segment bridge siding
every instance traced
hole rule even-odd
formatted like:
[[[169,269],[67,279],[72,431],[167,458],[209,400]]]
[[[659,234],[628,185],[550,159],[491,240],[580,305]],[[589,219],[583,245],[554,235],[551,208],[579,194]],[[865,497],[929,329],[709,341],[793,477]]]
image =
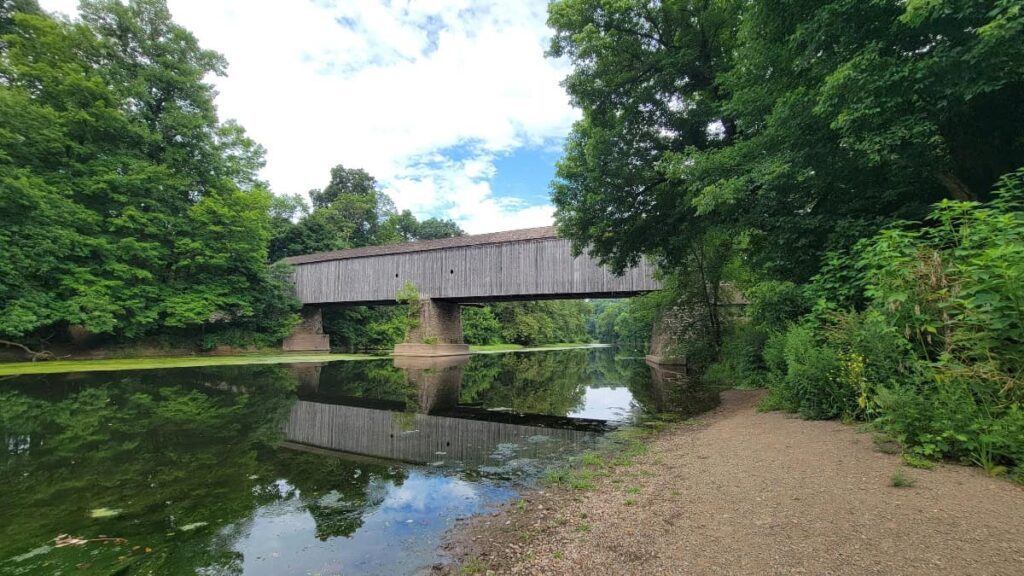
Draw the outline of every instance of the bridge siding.
[[[564,296],[568,298],[606,294],[634,294],[657,290],[662,286],[653,278],[653,266],[644,260],[618,278],[587,255],[572,258],[569,240],[550,238],[439,249],[435,250],[381,255],[316,262],[296,265],[295,281],[297,297],[305,304],[379,302],[393,301],[396,293],[409,279],[422,295],[437,299],[476,300]]]

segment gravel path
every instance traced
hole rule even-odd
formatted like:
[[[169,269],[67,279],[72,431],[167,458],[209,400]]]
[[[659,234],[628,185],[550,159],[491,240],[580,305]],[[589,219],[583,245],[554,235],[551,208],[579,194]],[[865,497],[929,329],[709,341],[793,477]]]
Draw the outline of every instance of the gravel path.
[[[758,413],[753,409],[760,392],[730,391],[723,394],[723,404],[696,427],[681,427],[659,436],[639,462],[600,481],[596,491],[580,494],[543,492],[528,496],[526,508],[509,506],[496,515],[474,519],[461,528],[450,546],[454,557],[467,568],[488,566],[500,574],[799,574],[902,575],[917,574],[1024,575],[1024,489],[1004,480],[989,478],[977,469],[944,464],[931,471],[903,467],[900,457],[877,452],[869,435],[837,422],[807,422],[778,413]],[[913,488],[894,488],[889,477],[897,470],[917,482]]]

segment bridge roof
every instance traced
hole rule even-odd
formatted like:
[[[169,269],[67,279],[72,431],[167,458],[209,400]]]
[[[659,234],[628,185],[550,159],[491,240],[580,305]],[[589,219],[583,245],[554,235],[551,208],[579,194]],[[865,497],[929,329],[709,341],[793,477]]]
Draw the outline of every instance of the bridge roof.
[[[295,265],[335,260],[339,260],[435,250],[442,249],[553,238],[557,237],[555,227],[549,226],[474,235],[470,235],[434,240],[427,240],[398,244],[371,246],[317,253],[290,257],[283,259],[287,263]]]

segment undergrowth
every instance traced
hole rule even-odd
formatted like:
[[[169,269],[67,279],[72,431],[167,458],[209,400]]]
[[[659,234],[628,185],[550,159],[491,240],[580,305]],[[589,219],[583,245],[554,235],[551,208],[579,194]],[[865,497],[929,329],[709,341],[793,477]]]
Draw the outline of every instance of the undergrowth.
[[[749,322],[723,346],[723,357],[717,368],[741,385],[761,381],[769,389],[758,409],[795,412],[804,418],[870,422],[871,428],[888,436],[896,448],[885,451],[903,452],[906,464],[920,468],[942,459],[979,466],[995,477],[1024,478],[1024,172],[1024,168],[1002,179],[991,203],[942,200],[923,222],[899,222],[845,252],[831,252],[815,279],[805,286],[774,282],[749,289]],[[759,342],[760,357],[753,356]]]

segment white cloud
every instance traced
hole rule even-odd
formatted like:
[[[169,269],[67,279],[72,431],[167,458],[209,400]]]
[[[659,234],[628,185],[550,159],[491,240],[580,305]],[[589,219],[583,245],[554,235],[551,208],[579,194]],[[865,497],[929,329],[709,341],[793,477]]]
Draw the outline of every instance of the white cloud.
[[[496,155],[527,146],[546,147],[565,136],[576,115],[559,83],[567,71],[565,63],[543,57],[550,31],[545,27],[546,1],[468,0],[340,0],[336,2],[249,0],[168,0],[174,19],[194,32],[204,46],[222,52],[230,62],[229,77],[216,80],[221,118],[235,118],[269,151],[264,176],[278,193],[304,192],[324,185],[333,164],[364,168],[379,179],[399,208],[409,208],[421,216],[438,215],[454,218],[472,233],[550,223],[552,209],[493,196],[490,186]],[[74,0],[43,0],[44,7],[69,12]],[[463,158],[444,156],[444,150],[459,145]]]

